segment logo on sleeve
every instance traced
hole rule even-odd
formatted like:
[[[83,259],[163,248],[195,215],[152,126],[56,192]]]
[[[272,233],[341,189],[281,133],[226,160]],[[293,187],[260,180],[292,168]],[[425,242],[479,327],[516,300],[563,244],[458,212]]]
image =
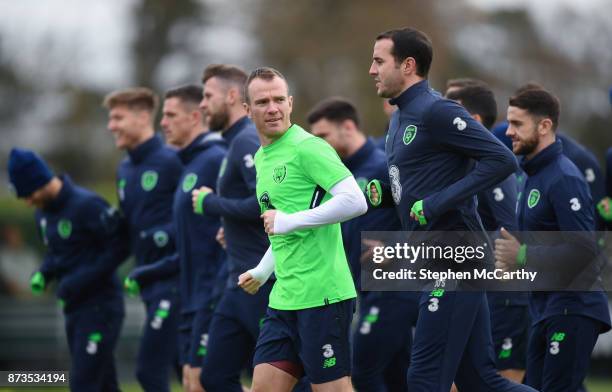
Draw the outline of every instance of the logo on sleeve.
[[[254,160],[252,154],[246,154],[243,158],[244,163],[246,168],[252,168],[254,165]]]
[[[219,171],[218,177],[220,178],[223,177],[224,174],[226,170],[227,166],[227,157],[224,157],[221,164]]]
[[[157,172],[150,170],[148,170],[143,173],[141,177],[141,185],[144,190],[148,192],[155,188],[156,185],[158,181],[158,176]]]
[[[197,182],[198,178],[197,174],[193,173],[190,173],[185,176],[183,180],[182,187],[183,192],[187,193],[193,189]]]
[[[457,128],[457,129],[461,131],[465,129],[467,127],[467,123],[459,117],[455,117],[457,118],[454,118],[453,123]]]
[[[66,219],[61,219],[58,223],[57,230],[58,228],[58,233],[62,239],[67,239],[71,236],[72,230],[72,225],[70,220]]]
[[[260,197],[259,199],[260,209],[262,213],[270,209],[275,209],[271,202],[268,192],[264,192]]]
[[[497,187],[493,189],[494,199],[495,201],[499,202],[503,201],[505,196],[501,187]]]
[[[538,203],[540,199],[541,195],[539,190],[537,189],[532,189],[529,194],[528,197],[527,204],[529,208],[534,208]]]
[[[40,221],[40,225],[41,235],[43,239],[43,243],[46,245],[48,245],[47,231],[47,222],[46,218],[42,218]]]
[[[120,179],[118,182],[118,195],[120,200],[122,201],[125,199],[125,195],[126,179]]]
[[[595,181],[596,177],[593,169],[591,168],[587,168],[586,170],[585,168],[585,173],[584,173],[586,181],[589,183],[591,183]]]
[[[575,198],[570,199],[570,204],[571,210],[576,212],[580,210],[581,208],[581,204],[578,198],[575,197]]]
[[[168,234],[164,231],[162,230],[158,230],[153,234],[153,238],[155,245],[159,248],[161,248],[167,245],[169,240]]]
[[[389,175],[391,183],[392,196],[394,201],[396,205],[400,205],[401,197],[402,188],[400,180],[400,174],[399,169],[396,165],[392,165],[389,169]]]
[[[405,129],[403,136],[403,142],[405,145],[409,145],[414,139],[416,137],[417,131],[417,126],[413,125],[408,125]]]
[[[276,167],[273,169],[273,179],[275,182],[280,184],[285,179],[287,170],[285,165],[281,165]]]

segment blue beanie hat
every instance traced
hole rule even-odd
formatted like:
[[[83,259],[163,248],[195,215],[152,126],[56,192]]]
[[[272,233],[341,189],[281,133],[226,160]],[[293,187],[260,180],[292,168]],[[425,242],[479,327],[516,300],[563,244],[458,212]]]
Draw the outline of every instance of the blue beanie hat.
[[[48,183],[53,178],[53,174],[47,164],[36,154],[32,151],[18,148],[13,148],[10,153],[8,164],[8,169],[10,182],[19,198],[27,197]]]

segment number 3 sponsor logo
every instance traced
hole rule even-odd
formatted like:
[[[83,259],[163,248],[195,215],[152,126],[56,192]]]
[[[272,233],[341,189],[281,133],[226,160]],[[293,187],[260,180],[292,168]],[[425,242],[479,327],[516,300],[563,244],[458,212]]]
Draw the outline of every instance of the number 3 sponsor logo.
[[[574,211],[578,211],[581,209],[581,205],[579,199],[577,198],[574,198],[570,199],[570,206],[573,212]]]

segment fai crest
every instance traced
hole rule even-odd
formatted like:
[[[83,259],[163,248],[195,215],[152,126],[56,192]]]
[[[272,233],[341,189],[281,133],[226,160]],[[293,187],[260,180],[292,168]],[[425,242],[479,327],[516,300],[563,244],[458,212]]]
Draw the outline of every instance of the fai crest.
[[[541,195],[539,190],[535,189],[532,189],[529,194],[528,197],[527,203],[529,208],[531,208],[535,207],[538,203]]]
[[[405,128],[405,129],[403,137],[403,142],[405,145],[409,145],[414,139],[416,137],[417,131],[417,127],[414,125],[410,125]]]
[[[156,186],[158,179],[158,174],[156,171],[148,170],[143,173],[141,177],[141,184],[142,188],[146,191],[150,191]]]
[[[285,179],[286,175],[286,167],[285,165],[281,165],[274,168],[273,173],[273,179],[276,183],[280,183]]]
[[[72,230],[72,224],[70,220],[66,219],[61,219],[58,223],[57,229],[59,234],[62,239],[67,239],[71,236]]]

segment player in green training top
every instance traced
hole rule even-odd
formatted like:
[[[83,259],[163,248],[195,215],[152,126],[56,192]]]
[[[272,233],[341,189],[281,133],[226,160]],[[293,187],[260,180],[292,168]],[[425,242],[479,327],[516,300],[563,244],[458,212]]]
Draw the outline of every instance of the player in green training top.
[[[257,193],[265,229],[269,236],[271,245],[258,266],[239,276],[239,285],[252,294],[275,271],[276,281],[272,290],[267,314],[260,331],[253,362],[254,366],[253,391],[290,391],[304,372],[311,382],[314,391],[353,391],[349,377],[351,364],[349,334],[356,293],[343,247],[339,223],[365,213],[368,208],[362,192],[350,172],[342,163],[333,148],[323,140],[312,135],[290,121],[292,101],[284,75],[271,68],[259,68],[252,72],[246,83],[246,106],[259,134],[261,146],[255,156],[257,175]]]

